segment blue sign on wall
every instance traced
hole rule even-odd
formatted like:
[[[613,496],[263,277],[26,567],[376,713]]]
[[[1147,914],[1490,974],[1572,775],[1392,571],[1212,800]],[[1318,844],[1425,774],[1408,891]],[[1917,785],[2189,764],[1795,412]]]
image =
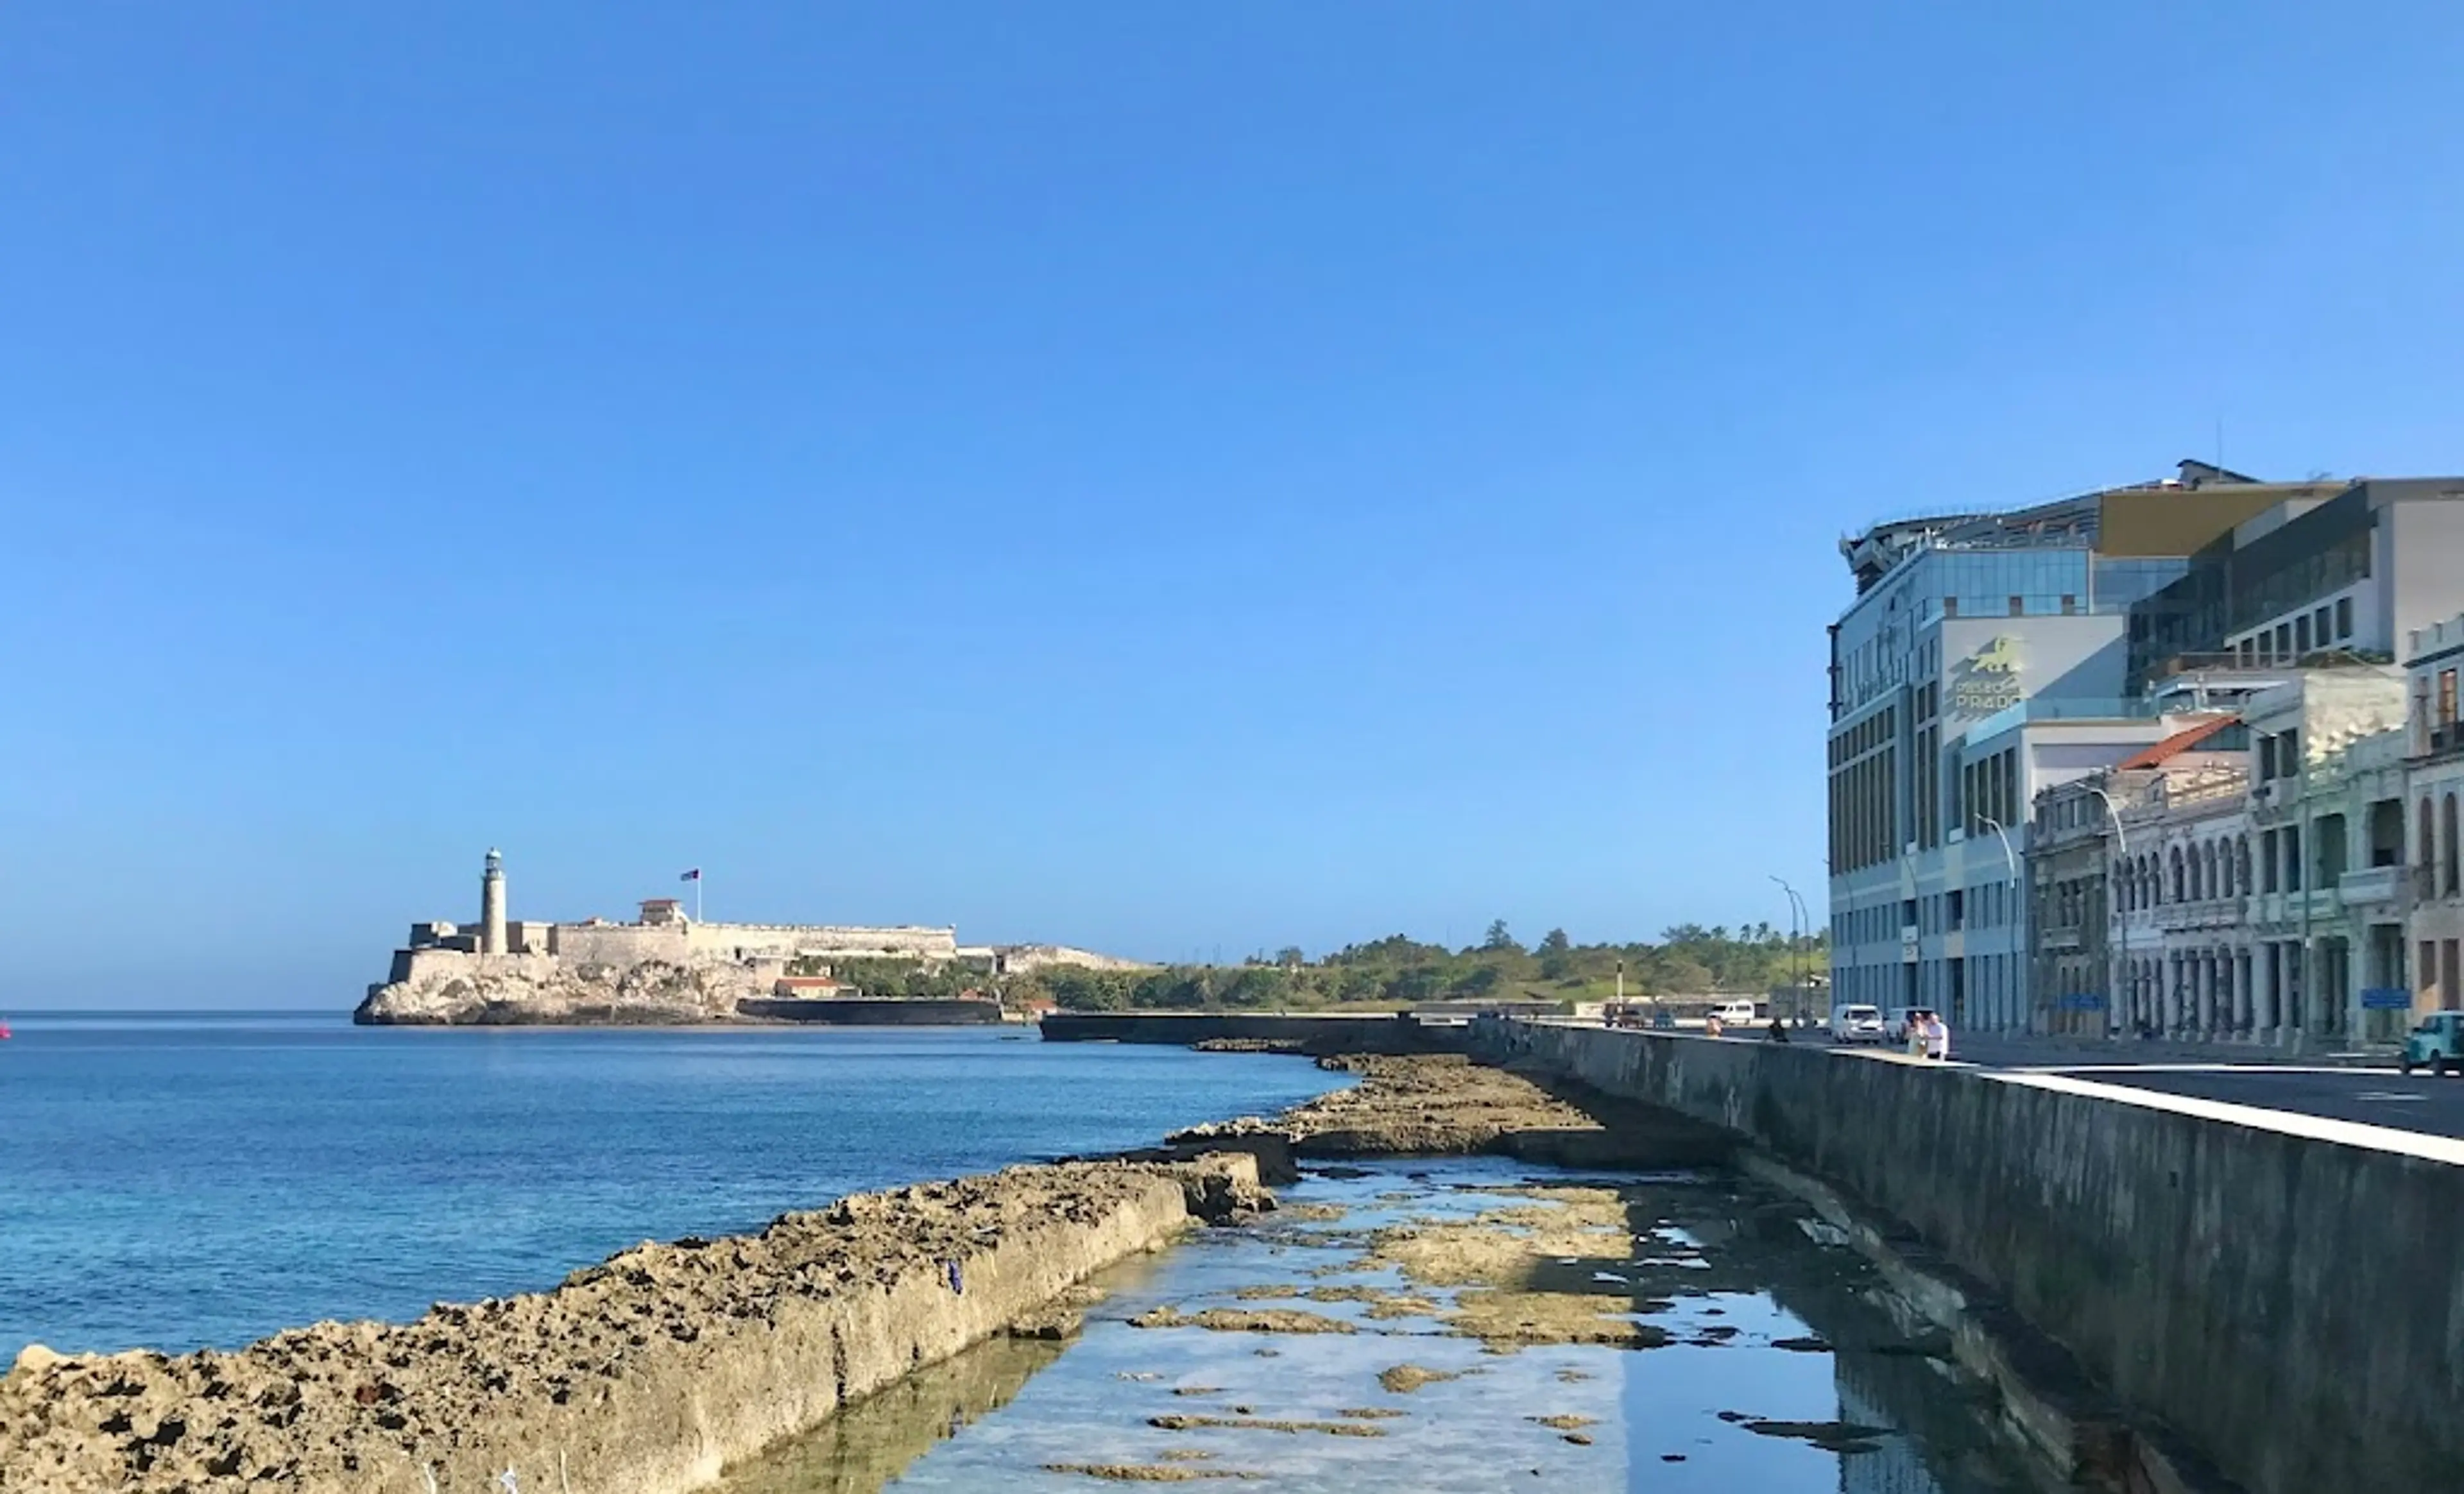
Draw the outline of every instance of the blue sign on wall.
[[[2095,1011],[2103,1010],[2106,1004],[2103,996],[2092,993],[2077,993],[2062,996],[2057,999],[2057,1008],[2070,1011]]]
[[[2403,1010],[2411,1007],[2413,998],[2409,991],[2399,988],[2366,988],[2360,993],[2362,1008]]]

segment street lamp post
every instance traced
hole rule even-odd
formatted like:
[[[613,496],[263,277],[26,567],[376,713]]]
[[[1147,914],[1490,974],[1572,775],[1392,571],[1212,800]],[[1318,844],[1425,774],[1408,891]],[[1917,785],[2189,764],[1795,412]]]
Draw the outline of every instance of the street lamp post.
[[[2005,857],[2012,893],[2012,903],[2004,909],[2006,926],[2016,929],[2019,899],[2022,891],[2014,852],[2007,830],[2001,823],[1991,817],[1979,815],[1979,822],[1992,829],[1996,835]],[[2006,988],[2010,983],[2009,969],[2016,969],[2022,952],[2014,935],[2011,956],[2005,976]]]
[[[1771,879],[1782,888],[1790,903],[1792,914],[1792,944],[1790,967],[1792,974],[1792,995],[1796,1016],[1801,1020],[1805,1015],[1805,993],[1803,938],[1806,926],[1810,923],[1810,914],[1793,888],[1785,880],[1774,874],[1769,874]]]

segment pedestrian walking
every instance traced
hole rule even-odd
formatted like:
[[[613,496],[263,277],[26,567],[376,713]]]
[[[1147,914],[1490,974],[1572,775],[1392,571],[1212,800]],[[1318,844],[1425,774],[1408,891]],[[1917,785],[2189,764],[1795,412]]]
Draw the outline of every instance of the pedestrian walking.
[[[1928,1059],[1935,1061],[1947,1061],[1949,1047],[1949,1031],[1947,1023],[1939,1014],[1929,1014],[1925,1024],[1925,1053]]]

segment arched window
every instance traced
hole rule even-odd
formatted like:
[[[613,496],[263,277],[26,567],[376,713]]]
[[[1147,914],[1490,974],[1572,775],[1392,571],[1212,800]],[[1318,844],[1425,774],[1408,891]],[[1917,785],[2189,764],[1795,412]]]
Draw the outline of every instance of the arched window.
[[[2171,848],[2169,855],[2169,900],[2177,903],[2184,900],[2187,894],[2186,863],[2181,848],[2177,846]]]
[[[2423,880],[2427,882],[2437,864],[2432,802],[2426,794],[2418,802],[2414,863],[2423,874]]]
[[[2458,890],[2459,854],[2457,800],[2454,793],[2449,792],[2442,799],[2440,831],[2442,894],[2454,894]]]
[[[2247,896],[2255,890],[2250,837],[2245,833],[2235,843],[2236,888],[2240,895]]]
[[[2223,895],[2223,890],[2220,884],[2219,843],[2211,840],[2203,846],[2201,854],[2204,869],[2204,895],[2211,899]]]

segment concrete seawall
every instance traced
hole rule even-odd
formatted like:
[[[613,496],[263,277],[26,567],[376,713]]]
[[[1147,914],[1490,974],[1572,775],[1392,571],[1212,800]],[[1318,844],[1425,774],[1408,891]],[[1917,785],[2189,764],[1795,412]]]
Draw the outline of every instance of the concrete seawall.
[[[1148,1012],[1071,1012],[1048,1014],[1039,1024],[1045,1042],[1104,1042],[1182,1045],[1218,1042],[1287,1044],[1315,1053],[1396,1053],[1461,1051],[1466,1035],[1465,1028],[1424,1025],[1402,1014],[1339,1015],[1152,1011]]]
[[[822,1212],[784,1216],[758,1236],[637,1247],[573,1276],[552,1292],[437,1308],[412,1324],[319,1324],[229,1353],[134,1353],[57,1359],[31,1350],[0,1383],[0,1490],[68,1494],[279,1487],[299,1494],[501,1494],[504,1489],[617,1494],[679,1494],[715,1481],[724,1465],[824,1421],[840,1408],[1044,1311],[1095,1270],[1165,1243],[1199,1215],[1217,1213],[1255,1192],[1255,1165],[1243,1155],[1173,1166],[1098,1163],[1032,1168],[848,1198]]]
[[[2067,1350],[2132,1412],[2171,1426],[2255,1494],[2458,1487],[2464,1454],[2464,1295],[2458,1290],[2458,1245],[2464,1245],[2464,1143],[2260,1112],[2053,1076],[1947,1069],[1821,1048],[1486,1021],[1474,1027],[1474,1050],[1722,1127],[1903,1222]]]

